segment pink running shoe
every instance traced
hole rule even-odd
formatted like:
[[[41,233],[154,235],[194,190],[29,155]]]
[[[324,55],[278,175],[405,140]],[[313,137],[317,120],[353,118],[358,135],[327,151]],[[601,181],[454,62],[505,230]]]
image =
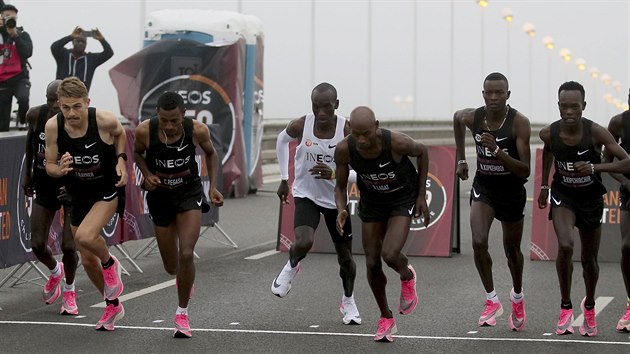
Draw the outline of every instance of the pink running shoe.
[[[592,337],[597,335],[596,313],[594,308],[587,310],[584,305],[585,301],[585,297],[581,303],[581,308],[583,312],[584,319],[583,324],[579,327],[580,335],[585,336]]]
[[[189,324],[188,316],[185,314],[179,314],[175,316],[175,323],[174,338],[192,338],[191,330]]]
[[[63,263],[59,263],[61,274],[57,276],[50,275],[44,287],[43,292],[43,301],[47,304],[52,304],[60,297],[61,293],[60,283],[64,276],[65,275]]]
[[[401,281],[401,291],[400,300],[398,308],[399,313],[405,315],[412,313],[415,309],[418,303],[418,298],[416,288],[416,281],[417,277],[414,268],[410,265],[408,265],[408,269],[412,272],[413,278],[407,281]]]
[[[63,291],[63,299],[61,307],[60,314],[65,315],[78,315],[78,307],[76,303],[76,291]]]
[[[619,331],[625,332],[629,332],[630,330],[630,301],[628,301],[627,304],[626,310],[623,316],[619,319],[616,329]]]
[[[496,326],[496,318],[503,314],[503,308],[500,301],[494,302],[491,300],[486,300],[485,304],[485,308],[478,321],[478,326]]]
[[[105,309],[104,313],[96,325],[96,330],[107,331],[111,331],[115,330],[115,322],[123,318],[125,314],[123,305],[120,301],[118,306],[114,306],[113,304],[108,304]]]
[[[114,264],[108,268],[102,270],[104,281],[104,297],[109,300],[113,300],[119,297],[123,290],[123,283],[121,277],[121,266],[118,260],[112,255],[113,261],[114,259]]]
[[[512,306],[512,313],[508,319],[508,325],[511,330],[515,331],[519,331],[523,330],[527,321],[526,316],[524,303],[524,299],[522,297],[520,302],[514,302],[513,295],[511,300]],[[514,294],[513,288],[512,290],[511,294]]]
[[[377,331],[374,338],[374,341],[389,342],[393,342],[393,337],[392,335],[396,333],[397,329],[396,324],[394,318],[387,318],[381,317],[378,322],[378,326]]]
[[[555,332],[558,335],[573,334],[574,330],[572,326],[572,322],[574,321],[573,310],[571,309],[561,309],[560,316],[557,324],[557,328]]]

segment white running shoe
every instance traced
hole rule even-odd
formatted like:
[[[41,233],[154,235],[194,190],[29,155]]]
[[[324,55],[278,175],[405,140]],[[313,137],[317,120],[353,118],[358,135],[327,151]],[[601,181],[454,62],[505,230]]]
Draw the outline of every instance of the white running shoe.
[[[272,293],[277,296],[282,298],[287,295],[291,288],[291,283],[296,274],[299,272],[300,266],[299,262],[295,268],[291,268],[290,261],[288,261],[282,270],[272,283],[271,288]]]
[[[340,311],[343,315],[343,323],[347,325],[355,324],[360,326],[361,322],[361,318],[355,302],[354,300],[354,296],[348,297],[344,295],[340,306]]]

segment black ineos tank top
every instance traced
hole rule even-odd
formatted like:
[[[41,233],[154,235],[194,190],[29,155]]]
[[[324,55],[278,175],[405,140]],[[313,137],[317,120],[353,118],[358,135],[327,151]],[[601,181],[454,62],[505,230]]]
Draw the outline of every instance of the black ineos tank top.
[[[150,119],[149,128],[149,147],[146,153],[146,161],[149,168],[161,181],[160,187],[170,189],[179,187],[195,181],[200,181],[198,166],[195,159],[196,153],[196,149],[193,143],[193,122],[191,118],[184,118],[182,123],[183,129],[183,133],[181,138],[175,142],[167,144],[161,142],[158,135],[162,133],[158,126],[158,118],[154,117]]]
[[[501,161],[491,154],[490,150],[482,145],[481,140],[481,134],[488,132],[494,136],[497,146],[511,157],[515,159],[520,159],[516,144],[516,139],[513,133],[514,117],[516,116],[517,110],[507,106],[507,113],[504,121],[498,130],[489,131],[484,123],[485,119],[485,107],[481,107],[475,110],[472,134],[476,145],[477,163],[477,168],[474,183],[475,187],[482,193],[492,193],[520,192],[527,179],[519,177],[507,169]]]
[[[84,136],[76,138],[71,138],[64,129],[65,118],[62,113],[57,114],[58,134],[58,144],[60,156],[69,152],[73,159],[72,165],[73,169],[67,176],[66,185],[67,192],[77,201],[90,201],[99,199],[108,193],[112,193],[116,191],[115,185],[118,179],[115,168],[117,160],[114,144],[110,145],[103,142],[100,136],[96,120],[96,108],[88,107],[88,128]]]
[[[47,105],[42,105],[40,109],[36,124],[35,129],[32,133],[32,137],[31,142],[32,150],[35,154],[34,158],[33,179],[37,194],[42,192],[37,188],[44,188],[51,191],[51,193],[58,194],[58,190],[63,184],[64,178],[54,178],[48,175],[45,169],[46,165],[45,154],[45,126],[48,119],[48,115],[49,109]]]
[[[381,154],[376,158],[370,160],[360,156],[357,150],[355,141],[350,134],[348,141],[350,156],[350,166],[354,169],[357,174],[357,183],[360,193],[361,202],[379,206],[394,205],[398,205],[406,203],[411,200],[415,200],[418,194],[418,174],[412,163],[407,156],[403,156],[400,162],[394,161],[391,150],[391,131],[381,128],[382,136],[382,149]]]
[[[600,172],[583,174],[576,171],[573,164],[578,161],[583,161],[597,164],[601,162],[601,147],[593,145],[591,129],[593,122],[585,118],[581,118],[582,130],[582,137],[579,143],[573,146],[570,146],[563,143],[560,137],[560,125],[561,121],[557,121],[551,124],[550,128],[551,136],[551,147],[554,157],[554,164],[555,170],[552,187],[562,194],[569,195],[580,200],[586,201],[600,197],[607,191],[602,182]]]
[[[622,128],[623,130],[621,138],[620,146],[628,153],[630,153],[630,110],[623,112],[621,117],[622,123]],[[625,178],[630,178],[630,174],[624,174]]]

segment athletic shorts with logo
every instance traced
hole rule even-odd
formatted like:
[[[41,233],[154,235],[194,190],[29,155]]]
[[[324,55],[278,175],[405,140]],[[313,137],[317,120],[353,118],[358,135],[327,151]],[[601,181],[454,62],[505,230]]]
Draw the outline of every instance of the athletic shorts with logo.
[[[350,241],[352,240],[352,224],[350,218],[347,219],[343,229],[344,233],[343,236],[339,235],[336,228],[337,209],[329,209],[318,205],[308,198],[294,197],[295,212],[294,213],[294,228],[301,226],[307,226],[315,229],[318,227],[320,219],[320,214],[322,214],[328,230],[334,243],[338,243]]]
[[[415,197],[404,200],[399,203],[390,205],[385,204],[381,204],[377,206],[372,205],[369,203],[365,203],[363,199],[359,200],[358,214],[360,219],[364,222],[386,222],[390,217],[398,216],[413,217],[415,205],[416,195]],[[385,194],[382,198],[386,198]]]
[[[116,188],[100,194],[95,198],[90,198],[82,199],[77,197],[73,197],[72,202],[71,222],[72,226],[78,227],[96,202],[103,201],[110,202],[117,198],[118,198],[118,203],[117,212],[120,214],[124,213],[124,205],[125,201],[124,194],[124,188]]]
[[[570,209],[575,215],[575,226],[579,229],[583,229],[590,230],[595,229],[601,226],[601,220],[603,213],[604,206],[603,197],[592,199],[582,199],[575,196],[569,197],[564,193],[552,187],[550,201],[551,206],[548,218],[552,221],[552,212],[553,208],[560,208],[562,207]]]
[[[65,195],[67,199],[68,197],[68,201],[62,201],[58,198],[60,193],[59,188],[48,188],[44,187],[40,188],[36,185],[35,194],[35,198],[34,202],[39,205],[47,209],[52,211],[56,211],[60,209],[63,204],[66,211],[69,210],[69,195]]]
[[[202,185],[199,181],[193,182],[171,189],[163,188],[159,187],[152,191],[149,191],[146,198],[150,216],[155,225],[165,227],[169,225],[175,220],[176,214],[191,210],[201,210],[206,213],[210,208],[203,193]]]
[[[470,196],[470,205],[474,201],[482,202],[491,206],[494,210],[496,219],[503,222],[517,222],[524,218],[524,210],[526,202],[526,190],[524,186],[522,186],[514,191],[509,193],[492,193],[489,189],[483,188],[478,185],[473,184]]]

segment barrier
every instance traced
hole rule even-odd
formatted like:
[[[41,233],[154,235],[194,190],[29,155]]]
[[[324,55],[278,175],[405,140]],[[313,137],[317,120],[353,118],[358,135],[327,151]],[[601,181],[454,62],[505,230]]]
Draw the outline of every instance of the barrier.
[[[30,218],[33,199],[24,195],[21,185],[24,172],[24,157],[25,135],[0,138],[0,163],[3,167],[0,171],[0,269],[16,265],[20,265],[0,282],[0,287],[12,279],[16,279],[11,285],[23,281],[28,271],[35,270],[43,274],[35,264],[36,258],[30,246],[31,233],[30,226]],[[139,187],[142,177],[139,169],[131,159],[127,160],[128,180],[125,190],[126,196],[125,213],[121,219],[116,213],[101,232],[108,245],[115,248],[123,255],[120,259],[130,262],[140,273],[142,270],[122,246],[124,242],[154,237],[153,225],[148,214],[146,203],[146,192]],[[61,254],[61,223],[57,212],[50,230],[48,243],[55,255]],[[218,209],[211,205],[210,212],[202,214],[202,224],[207,228],[216,226],[230,245],[237,247],[231,239],[218,225],[219,216]],[[206,167],[205,158],[202,158],[202,152],[198,149],[196,158],[205,192],[207,192],[210,183]],[[219,153],[221,150],[221,128],[217,125],[209,125],[212,140]],[[126,154],[133,157],[134,129],[126,129],[127,137]],[[221,182],[221,164],[218,164],[218,186]],[[22,273],[17,274],[22,267]]]
[[[428,227],[424,227],[420,219],[414,218],[410,227],[409,234],[403,252],[409,256],[427,256],[450,257],[452,251],[459,252],[459,224],[459,212],[458,181],[455,177],[455,148],[450,146],[428,146],[429,158],[429,173],[427,179],[427,201],[431,215],[431,221]],[[292,192],[289,196],[290,203],[280,207],[277,243],[276,249],[284,252],[288,251],[295,238],[293,231],[294,203],[292,203]],[[361,222],[356,212],[360,195],[352,173],[349,180],[348,191],[349,196],[350,216],[348,220],[352,222],[353,232],[353,241],[352,248],[354,254],[363,254],[361,234]],[[335,249],[322,217],[316,231],[314,243],[311,252],[335,253]],[[296,143],[292,142],[290,146],[289,175],[289,185],[292,186],[294,175],[294,157]]]
[[[532,210],[532,229],[530,251],[530,260],[556,260],[558,249],[557,239],[552,222],[548,217],[551,205],[544,209],[538,209],[538,199],[542,178],[542,149],[537,149],[534,186],[534,198]],[[604,197],[604,209],[602,217],[601,238],[598,260],[604,262],[619,262],[621,255],[620,216],[619,203],[619,183],[607,173],[601,173],[602,179],[607,191]],[[573,261],[580,261],[581,245],[578,230],[574,227],[574,241]],[[552,164],[549,183],[553,175],[554,169]]]

